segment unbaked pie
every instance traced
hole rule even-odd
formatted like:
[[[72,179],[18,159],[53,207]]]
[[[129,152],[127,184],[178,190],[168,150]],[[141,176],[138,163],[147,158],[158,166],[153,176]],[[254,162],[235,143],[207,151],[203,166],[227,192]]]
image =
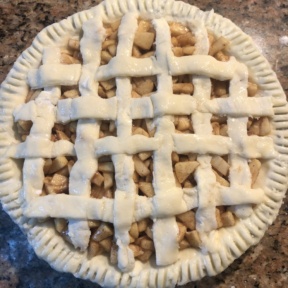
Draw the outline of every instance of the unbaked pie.
[[[49,262],[52,267],[98,283],[104,286],[139,287],[170,287],[219,273],[253,244],[257,243],[276,216],[287,186],[287,105],[285,96],[275,76],[248,36],[228,20],[212,12],[204,12],[183,2],[138,0],[106,1],[90,10],[78,13],[43,30],[37,37],[30,48],[23,53],[1,87],[1,200],[5,209],[26,233],[38,256]]]

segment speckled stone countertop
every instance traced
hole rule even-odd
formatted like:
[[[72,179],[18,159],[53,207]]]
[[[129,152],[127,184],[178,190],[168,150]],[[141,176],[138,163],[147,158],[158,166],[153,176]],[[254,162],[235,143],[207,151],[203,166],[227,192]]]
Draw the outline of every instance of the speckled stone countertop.
[[[257,246],[250,249],[221,274],[215,277],[205,278],[198,282],[188,284],[182,287],[213,288],[240,288],[259,287],[263,288],[288,287],[288,196],[283,204],[278,217]],[[288,36],[288,0],[217,0],[213,1],[205,0],[189,1],[203,10],[214,10],[218,13],[229,18],[253,38],[276,72],[287,96],[288,90],[288,46],[279,43],[279,39],[284,36]],[[34,37],[41,29],[74,13],[88,8],[101,1],[83,0],[45,0],[41,1],[29,0],[0,0],[0,83],[4,80],[13,63],[22,51],[29,46]],[[74,278],[71,274],[58,273],[43,261],[38,259],[22,233],[1,208],[0,213],[0,288],[13,287],[26,288],[63,287],[80,288],[100,287],[95,284]]]

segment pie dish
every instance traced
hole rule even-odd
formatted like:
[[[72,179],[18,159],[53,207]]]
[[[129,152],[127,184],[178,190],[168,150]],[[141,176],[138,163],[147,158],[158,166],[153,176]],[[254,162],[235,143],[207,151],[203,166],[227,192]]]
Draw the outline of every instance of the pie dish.
[[[30,242],[39,256],[45,259],[56,269],[73,273],[78,277],[87,278],[104,286],[147,287],[168,287],[219,273],[250,246],[257,243],[276,216],[286,189],[286,100],[283,91],[265,59],[259,53],[249,38],[228,20],[210,12],[203,12],[192,6],[179,2],[123,1],[106,1],[93,9],[79,13],[42,31],[28,50],[24,52],[1,87],[2,123],[1,152],[1,200],[5,209],[27,234]],[[93,257],[99,247],[110,253],[110,258],[104,252]],[[68,219],[68,231],[64,227]]]

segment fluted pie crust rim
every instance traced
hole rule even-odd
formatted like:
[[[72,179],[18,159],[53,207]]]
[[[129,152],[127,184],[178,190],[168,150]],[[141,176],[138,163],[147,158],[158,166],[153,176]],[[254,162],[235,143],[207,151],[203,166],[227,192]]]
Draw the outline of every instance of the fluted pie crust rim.
[[[89,10],[77,13],[67,19],[43,29],[37,36],[30,47],[19,57],[14,66],[1,86],[0,95],[2,113],[0,117],[2,123],[0,133],[0,167],[0,195],[3,208],[20,227],[27,236],[30,243],[38,256],[46,261],[56,270],[73,273],[76,277],[90,280],[104,286],[114,287],[171,287],[177,284],[182,284],[200,279],[206,275],[212,276],[221,272],[252,245],[258,243],[263,236],[268,227],[276,218],[287,188],[288,132],[288,109],[285,95],[275,75],[266,59],[262,56],[249,36],[229,20],[212,12],[204,12],[193,6],[180,2],[168,1],[128,0],[108,0]],[[149,263],[144,264],[137,261],[132,272],[125,273],[110,265],[106,257],[101,255],[89,260],[86,255],[73,248],[56,232],[54,226],[48,222],[40,223],[35,219],[25,217],[23,206],[21,172],[16,160],[12,160],[5,154],[8,146],[16,141],[13,129],[13,111],[19,104],[24,102],[28,89],[26,81],[26,75],[30,69],[39,66],[42,58],[42,52],[45,47],[53,45],[61,45],[67,35],[76,35],[81,30],[83,23],[101,13],[103,17],[112,20],[134,9],[142,15],[169,15],[169,19],[181,20],[186,19],[203,22],[205,26],[217,36],[221,35],[230,41],[230,54],[246,65],[261,89],[272,96],[274,116],[272,120],[274,147],[277,153],[275,159],[269,160],[264,201],[257,206],[250,217],[239,222],[234,226],[225,229],[222,234],[223,240],[215,253],[204,253],[200,251],[192,250],[173,264],[168,266],[158,267]]]

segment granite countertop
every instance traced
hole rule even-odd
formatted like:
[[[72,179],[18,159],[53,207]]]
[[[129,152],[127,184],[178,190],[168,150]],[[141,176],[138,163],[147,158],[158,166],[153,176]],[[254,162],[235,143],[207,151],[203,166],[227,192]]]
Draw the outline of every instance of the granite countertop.
[[[278,217],[257,246],[251,248],[220,275],[213,277],[205,278],[198,282],[188,284],[182,287],[213,288],[220,288],[279,287],[288,287],[288,197],[286,196]],[[185,1],[190,2],[204,10],[209,10],[213,9],[218,13],[230,19],[234,22],[253,38],[260,49],[266,57],[275,71],[287,95],[288,91],[288,46],[279,43],[279,39],[284,36],[288,36],[288,0],[217,0],[213,1],[205,0]],[[29,0],[1,0],[0,5],[0,37],[1,41],[0,48],[0,83],[4,80],[13,63],[22,51],[29,46],[36,34],[44,27],[60,20],[78,11],[86,9],[101,1],[83,0],[45,0],[41,1]],[[13,287],[25,288],[52,287],[81,288],[100,287],[87,281],[77,279],[69,274],[56,272],[45,262],[37,258],[32,249],[27,242],[26,238],[5,212],[0,208],[0,288]]]

